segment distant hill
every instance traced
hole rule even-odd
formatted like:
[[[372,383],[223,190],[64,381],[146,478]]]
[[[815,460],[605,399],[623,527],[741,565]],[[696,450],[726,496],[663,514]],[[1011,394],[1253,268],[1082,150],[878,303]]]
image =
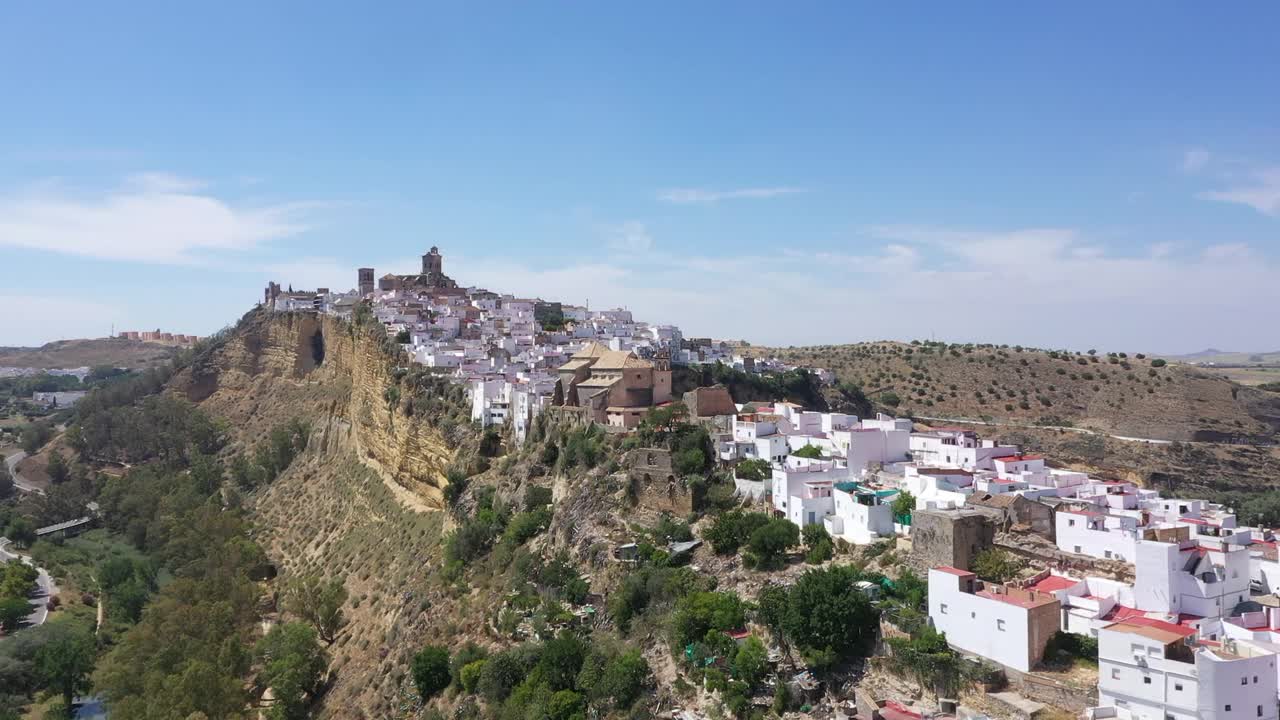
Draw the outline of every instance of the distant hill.
[[[1280,395],[1241,385],[1196,367],[1143,356],[1124,357],[1010,347],[932,343],[871,342],[867,343],[758,350],[796,364],[824,367],[835,372],[840,381],[860,385],[870,399],[896,411],[945,418],[989,419],[998,422],[1086,427],[1117,435],[1159,439],[1275,443],[1280,436]]]
[[[118,338],[99,338],[95,339],[77,339],[51,342],[37,348],[25,347],[0,347],[0,367],[14,367],[56,369],[64,369],[100,365],[109,365],[128,368],[147,368],[168,362],[178,351],[177,347],[163,344]]]
[[[1160,356],[1171,361],[1198,364],[1233,365],[1275,365],[1280,364],[1280,351],[1264,352],[1243,352],[1223,351],[1211,348],[1201,351],[1183,355],[1166,355]]]

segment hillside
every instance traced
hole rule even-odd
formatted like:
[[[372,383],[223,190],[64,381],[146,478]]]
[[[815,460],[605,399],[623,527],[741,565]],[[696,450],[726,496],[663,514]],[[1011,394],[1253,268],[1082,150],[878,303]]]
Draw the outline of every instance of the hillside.
[[[836,373],[840,382],[859,385],[874,402],[918,417],[983,419],[1003,423],[1075,426],[1121,436],[1183,441],[1235,442],[1273,444],[1280,436],[1280,395],[1241,385],[1194,367],[1138,356],[1127,357],[987,345],[955,345],[924,343],[877,342],[764,350],[787,362],[828,368]]]
[[[159,366],[168,362],[179,352],[179,348],[170,345],[119,338],[99,338],[95,339],[77,339],[52,342],[37,348],[27,347],[0,347],[0,367],[40,368],[47,369],[65,369],[103,365],[127,368],[146,368]]]
[[[1225,351],[1211,348],[1199,352],[1182,355],[1161,355],[1167,360],[1186,363],[1205,364],[1256,365],[1280,365],[1280,351],[1264,352],[1241,352]]]

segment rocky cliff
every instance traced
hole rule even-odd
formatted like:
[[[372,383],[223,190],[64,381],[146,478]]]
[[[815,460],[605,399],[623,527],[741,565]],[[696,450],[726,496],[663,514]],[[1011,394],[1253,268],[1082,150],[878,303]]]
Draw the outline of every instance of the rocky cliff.
[[[374,471],[405,505],[423,511],[443,508],[445,473],[459,443],[438,415],[415,414],[421,388],[396,362],[395,354],[375,332],[325,315],[250,312],[219,346],[203,356],[174,381],[173,387],[214,415],[227,421],[237,440],[251,445],[281,423],[297,416],[323,431],[324,443],[337,442],[349,448],[353,456]]]

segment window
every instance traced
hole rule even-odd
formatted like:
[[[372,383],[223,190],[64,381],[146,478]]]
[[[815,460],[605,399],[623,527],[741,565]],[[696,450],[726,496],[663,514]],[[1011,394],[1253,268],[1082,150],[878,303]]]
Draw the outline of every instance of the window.
[[[1152,678],[1148,676],[1144,676],[1143,680],[1144,684],[1148,685],[1152,684]]]
[[[1247,685],[1248,681],[1247,677],[1242,677],[1241,682],[1242,685]]]
[[[1175,683],[1174,686],[1175,691],[1182,691],[1183,687],[1181,683]]]
[[[1231,711],[1232,707],[1229,703],[1224,706],[1224,711],[1229,712]]]
[[[940,613],[943,614],[947,614],[948,610],[948,605],[944,603],[940,605]]]
[[[1120,670],[1114,667],[1111,671],[1111,679],[1115,680],[1120,678]]]
[[[971,619],[976,619],[976,612],[971,612]]]
[[[1077,545],[1075,546],[1074,547],[1074,551],[1077,555],[1081,553],[1081,546]]]
[[[1069,519],[1068,522],[1069,527],[1074,527],[1076,523],[1074,519]]]
[[[1263,716],[1263,706],[1259,704],[1256,708],[1256,712],[1258,718]]]
[[[1258,676],[1253,676],[1253,684],[1257,684],[1259,680]]]
[[[1110,550],[1106,550],[1104,554],[1106,559],[1111,559],[1112,557],[1112,551]]]
[[[997,629],[1000,631],[1005,631],[1006,627],[1005,620],[1001,619],[997,619]]]

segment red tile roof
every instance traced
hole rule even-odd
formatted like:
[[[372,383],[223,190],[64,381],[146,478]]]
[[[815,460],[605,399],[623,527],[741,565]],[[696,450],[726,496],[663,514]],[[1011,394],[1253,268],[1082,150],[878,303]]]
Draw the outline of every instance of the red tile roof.
[[[1112,609],[1102,617],[1102,620],[1112,622],[1118,622],[1127,620],[1134,617],[1144,617],[1144,612],[1135,608],[1122,605],[1117,603]]]
[[[1080,581],[1065,577],[1052,574],[1029,586],[1028,589],[1046,592],[1052,592],[1067,589],[1076,586]]]
[[[932,569],[942,572],[958,576],[970,576],[975,574],[973,573],[949,566],[939,566]]]
[[[1123,622],[1128,625],[1135,626],[1149,627],[1187,637],[1193,636],[1197,633],[1196,629],[1144,616],[1133,616],[1135,617],[1126,618]]]

